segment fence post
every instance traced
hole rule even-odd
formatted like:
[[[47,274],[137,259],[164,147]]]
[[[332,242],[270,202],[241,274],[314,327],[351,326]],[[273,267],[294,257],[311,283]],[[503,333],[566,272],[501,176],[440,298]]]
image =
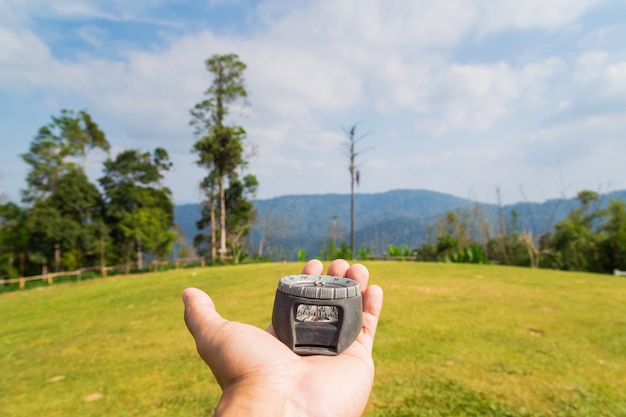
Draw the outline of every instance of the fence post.
[[[25,287],[25,280],[22,276],[20,279],[19,277],[19,287],[20,289],[24,289]]]

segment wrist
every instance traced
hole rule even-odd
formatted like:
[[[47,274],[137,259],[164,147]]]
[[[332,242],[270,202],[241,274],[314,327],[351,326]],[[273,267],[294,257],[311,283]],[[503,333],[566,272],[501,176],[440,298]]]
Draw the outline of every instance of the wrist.
[[[303,409],[303,405],[297,403],[297,396],[289,395],[285,392],[282,392],[274,386],[268,385],[263,386],[255,385],[248,385],[229,389],[224,391],[215,411],[215,417],[226,417],[251,416],[262,417],[269,416],[273,417],[288,416],[290,417],[307,416]]]

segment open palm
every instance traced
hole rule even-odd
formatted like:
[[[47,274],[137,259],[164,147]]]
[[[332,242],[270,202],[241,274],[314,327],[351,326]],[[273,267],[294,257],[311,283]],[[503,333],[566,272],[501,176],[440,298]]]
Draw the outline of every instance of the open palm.
[[[183,293],[185,308],[185,321],[196,342],[197,350],[214,374],[223,391],[222,397],[215,412],[216,415],[329,416],[360,416],[367,404],[374,377],[372,350],[376,327],[382,306],[383,294],[381,288],[374,285],[368,286],[369,272],[363,265],[357,264],[350,266],[344,259],[331,262],[328,271],[329,275],[346,277],[360,282],[363,300],[362,330],[354,343],[339,356],[298,356],[277,339],[271,326],[265,331],[250,325],[226,320],[218,314],[210,297],[199,289],[187,288]],[[304,266],[302,274],[322,274],[323,268],[321,261],[311,260]]]

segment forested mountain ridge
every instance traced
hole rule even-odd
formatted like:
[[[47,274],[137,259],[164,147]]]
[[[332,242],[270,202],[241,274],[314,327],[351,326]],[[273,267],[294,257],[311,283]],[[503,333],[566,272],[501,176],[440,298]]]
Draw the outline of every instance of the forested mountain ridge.
[[[503,218],[508,228],[512,225],[512,213],[516,213],[515,228],[537,234],[546,232],[557,222],[580,204],[576,198],[564,199],[552,199],[541,203],[521,202],[500,207],[496,204],[482,203],[448,194],[425,190],[409,190],[405,189],[380,193],[355,195],[355,227],[357,247],[364,245],[370,248],[372,254],[382,254],[389,244],[399,245],[404,244],[414,248],[431,239],[436,238],[438,221],[448,212],[468,213],[474,223],[480,218],[489,223],[491,228],[496,228]],[[299,249],[303,249],[312,257],[320,253],[328,240],[335,239],[337,245],[349,239],[350,194],[317,194],[313,195],[291,195],[253,201],[257,213],[257,218],[248,242],[250,253],[258,253],[261,247],[262,255],[269,255],[276,259],[295,259]],[[188,242],[192,242],[197,231],[195,223],[200,215],[200,206],[196,204],[186,204],[175,207],[175,220],[186,235]],[[601,195],[600,204],[604,205],[609,199],[626,200],[626,190]],[[473,224],[477,229],[481,225]]]

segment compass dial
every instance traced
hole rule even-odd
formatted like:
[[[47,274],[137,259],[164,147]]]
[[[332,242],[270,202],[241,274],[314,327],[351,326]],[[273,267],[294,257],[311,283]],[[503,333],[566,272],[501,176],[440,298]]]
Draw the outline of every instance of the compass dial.
[[[296,311],[296,322],[323,323],[337,323],[339,320],[339,307],[335,306],[305,304],[304,304],[298,304]]]

